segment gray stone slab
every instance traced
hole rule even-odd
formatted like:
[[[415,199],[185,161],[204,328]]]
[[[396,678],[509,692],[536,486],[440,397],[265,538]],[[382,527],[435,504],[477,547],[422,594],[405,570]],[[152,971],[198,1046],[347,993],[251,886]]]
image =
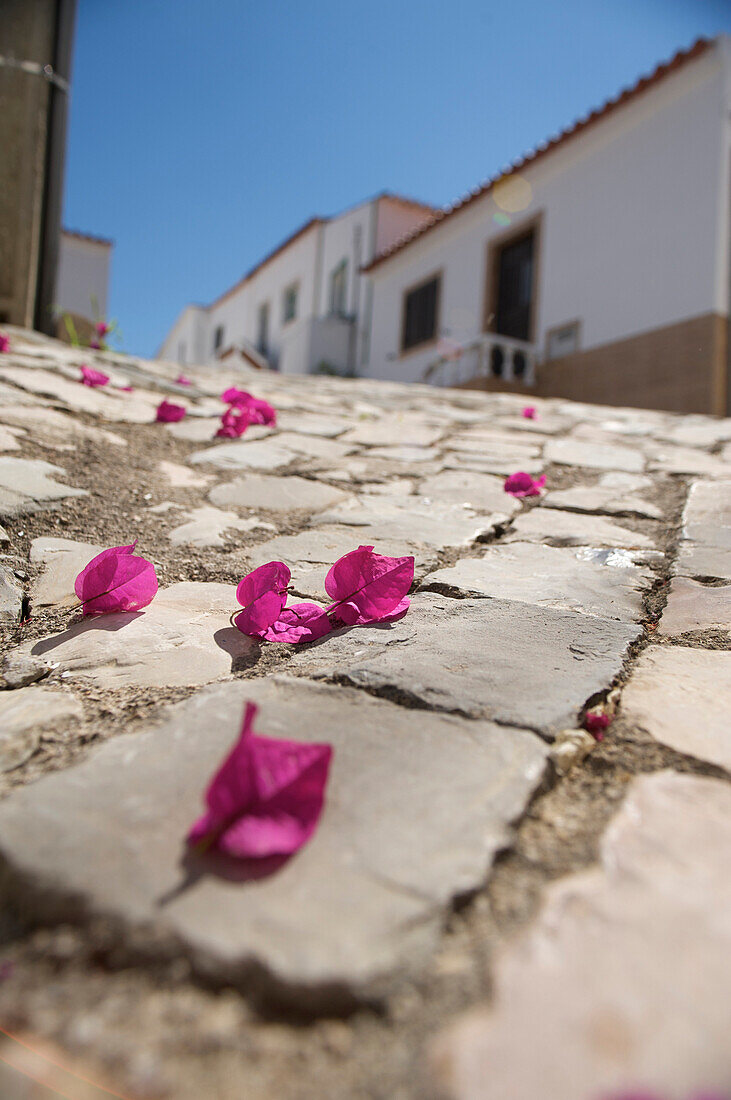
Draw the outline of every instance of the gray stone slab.
[[[546,543],[558,546],[595,546],[646,549],[654,546],[653,540],[647,535],[632,531],[601,517],[557,510],[546,510],[539,506],[527,511],[516,518],[508,538],[512,541],[525,541]]]
[[[236,538],[239,543],[246,543],[236,533],[249,532],[255,529],[274,530],[272,525],[263,522],[256,517],[242,519],[235,512],[227,511],[208,505],[203,505],[186,514],[184,522],[170,531],[169,537],[173,545],[190,545],[200,547],[217,547],[225,545],[227,537]]]
[[[354,447],[341,439],[334,440],[311,435],[300,434],[293,432],[277,432],[274,438],[274,443],[278,446],[294,453],[299,457],[304,457],[312,460],[316,463],[337,463],[354,451]]]
[[[60,467],[43,461],[0,455],[0,514],[10,515],[27,509],[31,511],[34,505],[60,500],[74,496],[87,496],[87,491],[65,485],[55,480],[56,476],[65,476],[65,471]]]
[[[429,593],[418,593],[404,619],[393,624],[342,630],[292,657],[296,667],[322,678],[337,677],[366,689],[414,698],[429,706],[531,728],[548,735],[575,723],[578,710],[590,695],[607,687],[620,669],[628,646],[639,634],[638,626],[506,600],[456,599]]]
[[[341,524],[354,527],[362,544],[378,538],[419,543],[437,548],[462,547],[485,535],[506,518],[509,508],[497,515],[479,514],[470,508],[441,501],[434,501],[413,495],[403,497],[361,494],[320,513],[312,522],[316,524]]]
[[[419,494],[433,501],[441,501],[470,508],[477,512],[486,513],[496,512],[511,515],[520,510],[520,502],[505,492],[503,479],[469,470],[446,470],[421,480],[418,490]]]
[[[105,548],[100,545],[84,543],[62,538],[37,538],[31,542],[30,561],[41,567],[42,571],[33,583],[32,596],[32,607],[37,608],[49,606],[64,606],[79,605],[74,588],[76,578],[91,560]]]
[[[273,560],[282,561],[291,569],[293,588],[299,595],[330,603],[324,588],[325,577],[331,565],[340,557],[364,543],[362,530],[343,526],[322,526],[290,536],[279,536],[247,549],[247,558],[252,569]],[[436,565],[436,554],[433,549],[401,539],[378,537],[373,542],[376,552],[389,556],[413,555],[415,559],[415,575],[418,580]]]
[[[675,566],[676,573],[683,575],[713,577],[731,579],[731,480],[715,482],[701,481],[694,483],[691,487],[683,516],[682,534]]]
[[[550,885],[541,911],[527,935],[513,941],[502,954],[492,977],[493,1006],[474,1010],[441,1036],[432,1051],[432,1066],[443,1092],[454,1100],[581,1100],[646,1095],[685,1100],[706,1095],[726,1096],[731,1075],[731,997],[731,893],[729,889],[728,856],[731,845],[731,785],[718,780],[665,772],[636,779],[624,804],[602,839],[600,867]]]
[[[525,452],[519,453],[512,449],[506,453],[499,451],[480,453],[465,451],[446,451],[442,466],[447,469],[466,470],[473,470],[481,473],[498,475],[504,478],[517,471],[522,471],[535,475],[540,474],[544,468],[544,461],[540,458],[528,457]]]
[[[623,693],[622,712],[627,719],[641,726],[657,740],[679,751],[731,770],[731,728],[729,724],[729,701],[731,697],[731,652],[723,650],[706,650],[675,646],[653,646],[643,652]]]
[[[294,451],[286,449],[274,441],[268,440],[248,442],[237,441],[219,444],[202,451],[196,452],[188,460],[195,464],[210,464],[223,469],[254,469],[267,471],[289,465],[297,457]]]
[[[590,487],[576,487],[564,490],[558,490],[548,493],[542,503],[545,508],[566,509],[589,513],[603,513],[615,515],[625,514],[657,519],[663,517],[660,509],[632,493],[620,491],[614,488],[598,485]]]
[[[192,418],[187,416],[183,420],[165,425],[166,432],[176,438],[191,442],[201,443],[208,442],[215,442],[217,429],[221,426],[219,419],[196,417]]]
[[[18,441],[25,433],[24,429],[16,427],[10,427],[0,424],[0,451],[4,452],[20,450],[20,444]]]
[[[298,434],[312,435],[324,438],[335,438],[341,435],[354,424],[352,420],[339,417],[335,414],[323,415],[314,414],[309,412],[285,410],[277,415],[277,425],[283,432],[294,432]]]
[[[685,577],[674,577],[671,583],[667,603],[659,623],[657,631],[659,636],[672,637],[695,631],[720,630],[731,634],[731,584],[721,585],[704,585]]]
[[[277,477],[253,474],[245,478],[241,478],[215,486],[209,494],[209,499],[217,506],[236,506],[281,512],[297,510],[316,512],[345,500],[347,493],[321,482],[299,477]]]
[[[80,719],[83,715],[83,709],[79,700],[62,690],[36,686],[30,686],[11,691],[0,692],[0,772],[10,771],[22,765],[38,748],[44,730],[70,719]]]
[[[0,406],[0,421],[18,426],[29,433],[40,442],[56,449],[73,449],[80,439],[122,447],[127,446],[127,440],[110,430],[85,424],[79,418],[57,410],[36,405],[31,408],[25,405],[12,404]]]
[[[22,606],[22,588],[12,569],[4,564],[0,564],[0,622],[8,623],[18,621]]]
[[[438,586],[455,590],[464,595],[507,599],[614,619],[637,621],[644,616],[642,593],[652,582],[654,575],[647,570],[622,562],[590,560],[571,549],[521,543],[488,547],[483,556],[476,558],[462,558],[454,566],[436,571],[425,578],[424,587]]]
[[[222,685],[200,693],[173,709],[164,725],[107,742],[82,763],[13,793],[0,806],[0,843],[19,902],[74,919],[96,912],[119,917],[127,927],[148,925],[159,937],[184,946],[201,968],[231,982],[273,982],[278,991],[329,1000],[345,992],[358,996],[382,988],[392,975],[418,970],[435,947],[449,901],[483,882],[495,855],[510,838],[509,824],[519,816],[544,771],[546,747],[529,732],[402,708],[355,691],[280,678]],[[259,703],[258,733],[333,744],[334,754],[322,823],[310,843],[275,873],[255,881],[236,881],[235,864],[223,878],[209,859],[200,875],[188,875],[181,863],[186,831],[201,811],[204,786],[238,734],[245,699]]]
[[[641,472],[644,468],[644,458],[641,452],[630,448],[608,444],[599,444],[571,439],[551,440],[544,449],[544,458],[549,462],[588,468]]]
[[[208,683],[230,674],[233,668],[253,662],[257,651],[256,643],[229,625],[229,613],[236,609],[235,586],[216,583],[182,582],[158,592],[152,603],[141,612],[107,614],[75,622],[62,632],[36,642],[25,643],[17,652],[56,661],[62,671],[89,678],[104,687],[116,688],[132,684],[142,686],[182,686]]]
[[[147,423],[155,420],[155,408],[150,398],[137,393],[122,393],[109,387],[94,388],[85,386],[80,382],[55,372],[38,369],[29,370],[21,367],[0,368],[0,378],[41,396],[56,398],[75,410],[99,416],[107,420],[134,423]]]
[[[729,465],[723,459],[699,450],[674,446],[670,444],[660,444],[650,441],[645,447],[650,460],[648,468],[671,474],[684,474],[723,478],[729,476]]]
[[[405,415],[384,415],[375,420],[361,423],[341,437],[345,443],[369,446],[390,446],[397,440],[400,445],[408,447],[430,447],[439,441],[443,433],[443,429],[427,424],[421,418]]]
[[[210,483],[211,475],[203,475],[184,466],[163,460],[159,465],[159,469],[171,486],[175,488],[201,488]]]

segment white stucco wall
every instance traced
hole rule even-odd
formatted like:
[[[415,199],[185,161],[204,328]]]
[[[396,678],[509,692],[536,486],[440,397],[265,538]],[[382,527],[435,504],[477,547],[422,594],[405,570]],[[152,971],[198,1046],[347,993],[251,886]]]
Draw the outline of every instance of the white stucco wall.
[[[536,327],[538,350],[543,351],[547,329],[579,319],[582,350],[715,310],[728,310],[728,289],[720,280],[720,249],[728,265],[728,230],[720,224],[721,190],[728,178],[728,144],[725,132],[723,51],[716,47],[522,172],[532,191],[531,201],[511,218],[510,234],[542,212]],[[493,219],[503,213],[488,193],[373,271],[373,314],[370,361],[364,373],[374,377],[418,381],[435,355],[433,347],[399,356],[403,291],[438,270],[442,270],[439,334],[463,341],[475,338],[482,329],[488,242],[507,231]]]
[[[200,365],[208,360],[209,332],[209,321],[206,307],[190,305],[183,310],[170,331],[158,352],[158,358],[180,363],[182,365]]]
[[[112,247],[111,243],[80,237],[63,230],[61,234],[55,300],[55,304],[60,312],[69,312],[91,320],[95,319],[92,304],[92,298],[96,299],[99,318],[105,319],[107,315],[109,276]]]

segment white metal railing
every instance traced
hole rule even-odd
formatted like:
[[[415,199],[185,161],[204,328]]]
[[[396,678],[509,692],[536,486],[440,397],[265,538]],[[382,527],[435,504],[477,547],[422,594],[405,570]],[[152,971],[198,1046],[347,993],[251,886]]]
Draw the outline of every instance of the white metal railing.
[[[465,346],[455,345],[442,352],[424,371],[423,381],[439,386],[455,387],[483,378],[521,384],[529,387],[535,385],[536,352],[534,346],[526,342],[487,332]]]

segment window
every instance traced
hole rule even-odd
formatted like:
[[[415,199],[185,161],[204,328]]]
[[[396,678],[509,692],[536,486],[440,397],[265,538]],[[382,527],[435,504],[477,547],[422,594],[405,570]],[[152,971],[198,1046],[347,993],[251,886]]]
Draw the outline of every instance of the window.
[[[257,336],[257,349],[264,356],[268,355],[269,347],[269,302],[260,304],[258,311]]]
[[[405,351],[435,339],[437,326],[437,314],[441,276],[435,276],[406,293],[404,299],[401,350]]]
[[[222,345],[224,338],[224,326],[220,325],[214,329],[214,336],[213,349],[216,353]]]
[[[550,360],[562,357],[578,351],[579,347],[579,322],[575,321],[549,330],[547,338],[546,358]]]
[[[293,284],[285,289],[283,296],[283,307],[282,312],[284,324],[295,319],[297,312],[297,306],[298,284]]]
[[[347,260],[343,259],[335,268],[331,273],[330,282],[330,313],[337,316],[344,316],[346,312],[347,290]]]
[[[535,262],[537,243],[537,234],[535,226],[504,243],[492,245],[490,251],[490,298],[488,302],[488,329],[500,335],[514,339],[529,342],[532,338],[535,290]]]

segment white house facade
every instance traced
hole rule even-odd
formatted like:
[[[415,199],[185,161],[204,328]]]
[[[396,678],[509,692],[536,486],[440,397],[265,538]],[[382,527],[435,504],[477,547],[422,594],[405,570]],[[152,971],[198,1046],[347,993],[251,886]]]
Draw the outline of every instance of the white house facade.
[[[731,176],[731,39],[724,36],[692,47],[465,198],[381,253],[365,268],[373,287],[370,350],[358,373],[368,377],[535,392],[592,401],[715,413],[729,412],[728,354]]]
[[[361,271],[379,252],[392,246],[395,241],[433,216],[433,208],[396,195],[382,194],[332,218],[312,218],[209,306],[190,305],[182,312],[158,352],[158,357],[189,365],[240,360],[294,374],[329,372],[340,374],[360,374],[369,355],[371,293],[370,281]]]
[[[107,315],[110,267],[113,244],[110,240],[63,228],[61,233],[54,305],[58,313],[69,313],[78,321],[92,322],[97,319],[105,319]]]

